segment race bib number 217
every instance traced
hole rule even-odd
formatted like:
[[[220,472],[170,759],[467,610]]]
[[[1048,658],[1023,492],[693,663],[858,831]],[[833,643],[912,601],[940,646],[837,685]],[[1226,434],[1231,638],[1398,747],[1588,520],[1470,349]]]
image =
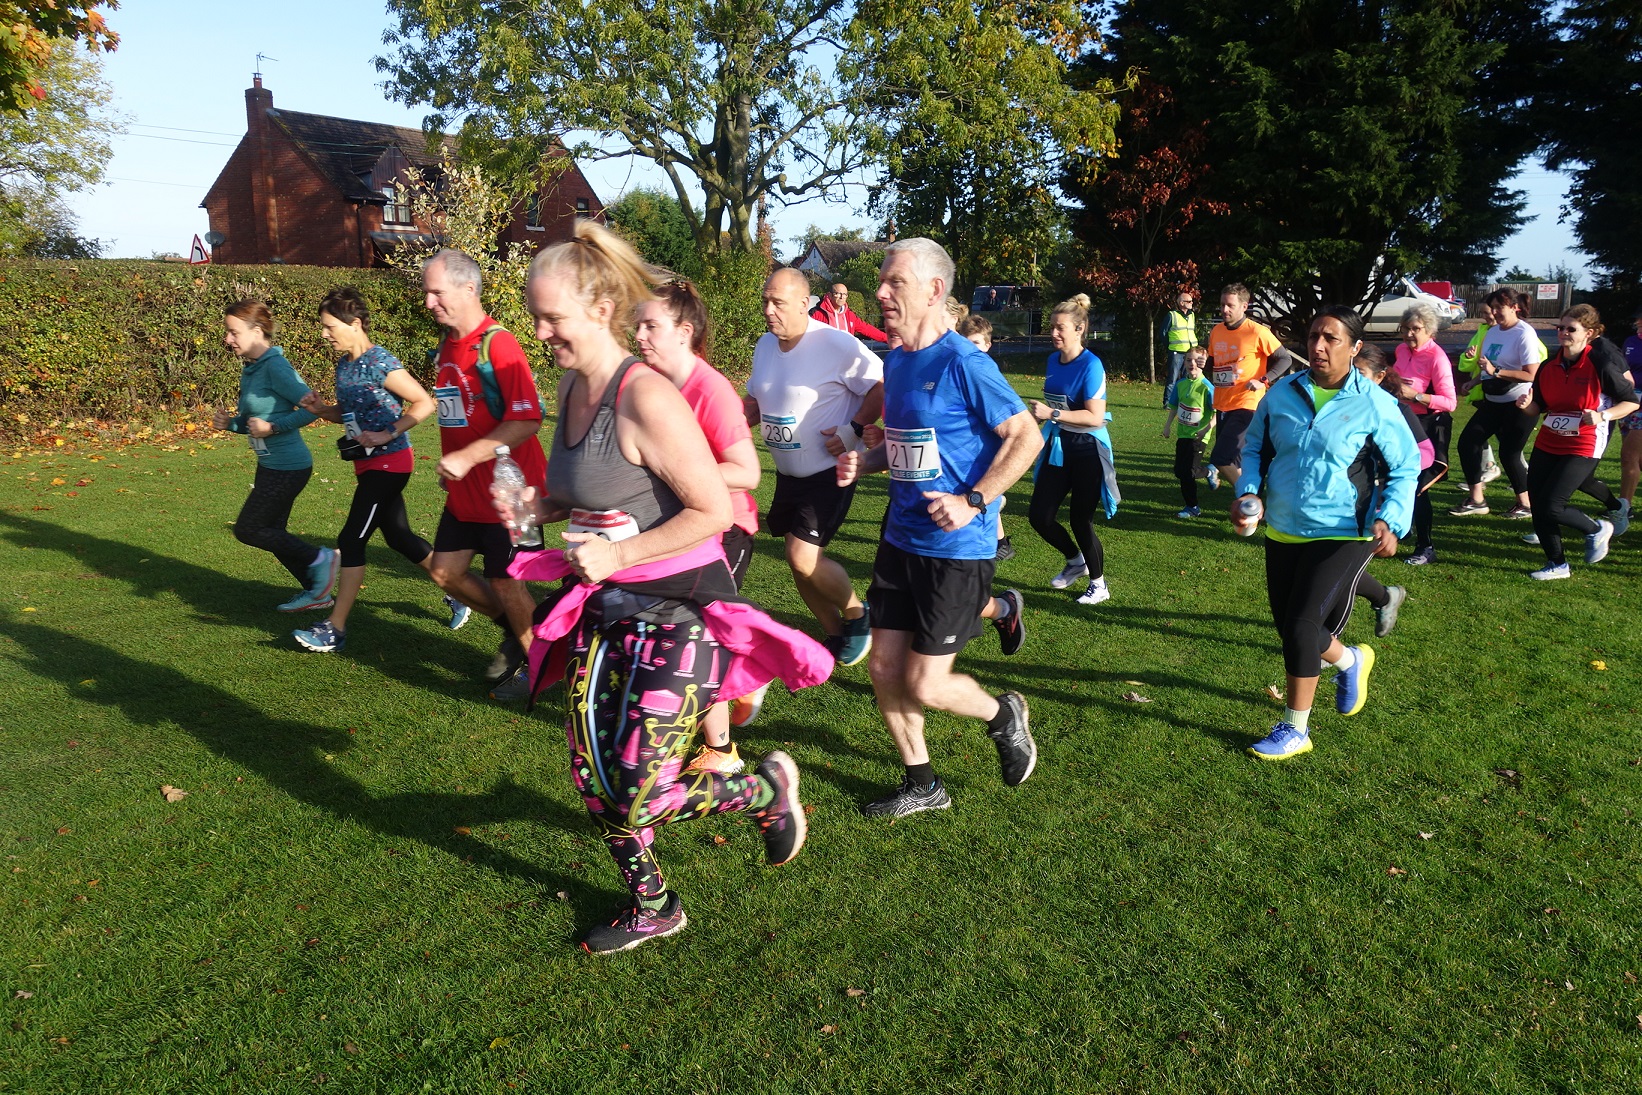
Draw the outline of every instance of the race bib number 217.
[[[886,428],[884,432],[888,469],[892,480],[914,482],[932,481],[940,477],[941,471],[938,443],[933,429],[900,429]]]

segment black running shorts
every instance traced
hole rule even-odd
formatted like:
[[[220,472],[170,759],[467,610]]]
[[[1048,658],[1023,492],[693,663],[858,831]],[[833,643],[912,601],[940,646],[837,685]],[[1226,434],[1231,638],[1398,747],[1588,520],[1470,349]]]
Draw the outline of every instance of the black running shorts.
[[[983,630],[980,614],[990,600],[996,560],[945,559],[916,555],[886,542],[879,542],[868,598],[872,628],[913,632],[912,651],[923,655],[938,656],[957,653]]]
[[[766,527],[773,536],[784,537],[790,534],[805,542],[824,547],[835,536],[848,514],[855,490],[855,483],[843,488],[837,485],[836,472],[830,469],[812,476],[798,477],[777,474],[774,497],[765,520]]]

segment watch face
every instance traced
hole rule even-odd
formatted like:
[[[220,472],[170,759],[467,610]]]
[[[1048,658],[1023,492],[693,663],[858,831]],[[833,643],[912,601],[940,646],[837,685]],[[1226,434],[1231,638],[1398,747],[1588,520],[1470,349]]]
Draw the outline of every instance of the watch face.
[[[983,510],[986,508],[983,495],[978,491],[971,491],[966,496],[966,501],[974,508],[978,510]]]

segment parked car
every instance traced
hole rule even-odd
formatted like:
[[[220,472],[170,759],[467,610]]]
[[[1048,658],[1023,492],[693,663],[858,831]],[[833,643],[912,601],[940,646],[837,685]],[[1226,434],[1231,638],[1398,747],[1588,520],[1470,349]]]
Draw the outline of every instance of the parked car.
[[[1365,331],[1370,334],[1397,334],[1404,312],[1415,303],[1429,304],[1438,317],[1439,329],[1445,328],[1464,318],[1465,308],[1421,289],[1407,276],[1400,278],[1374,306],[1365,323]]]

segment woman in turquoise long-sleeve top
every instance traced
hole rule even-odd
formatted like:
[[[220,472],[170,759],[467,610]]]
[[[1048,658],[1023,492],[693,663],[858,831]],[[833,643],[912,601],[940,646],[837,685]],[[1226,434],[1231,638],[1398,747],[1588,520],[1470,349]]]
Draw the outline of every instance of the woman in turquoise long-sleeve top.
[[[225,309],[225,344],[243,363],[236,414],[218,408],[213,417],[214,428],[247,435],[258,462],[253,487],[236,521],[233,532],[240,542],[273,553],[303,588],[295,597],[278,606],[280,611],[293,612],[327,607],[332,603],[331,590],[336,580],[338,558],[332,549],[311,545],[286,530],[291,508],[312,474],[312,456],[299,431],[316,417],[297,405],[309,390],[278,348],[270,343],[275,323],[265,303],[245,298]]]

